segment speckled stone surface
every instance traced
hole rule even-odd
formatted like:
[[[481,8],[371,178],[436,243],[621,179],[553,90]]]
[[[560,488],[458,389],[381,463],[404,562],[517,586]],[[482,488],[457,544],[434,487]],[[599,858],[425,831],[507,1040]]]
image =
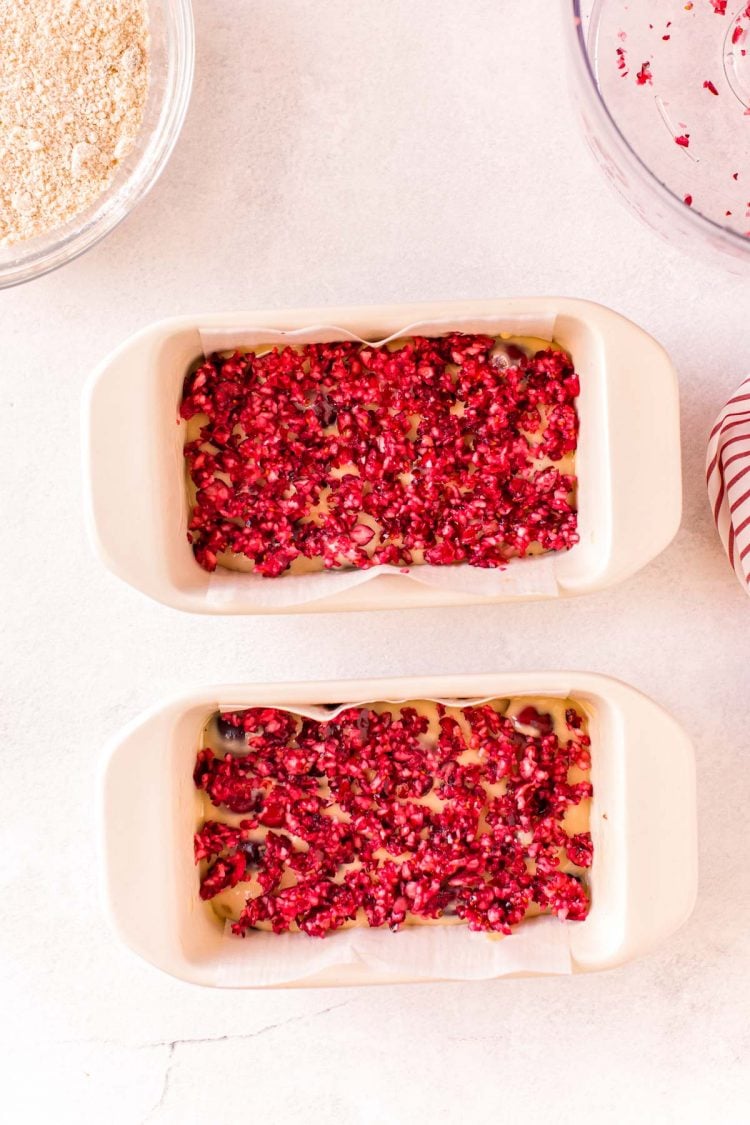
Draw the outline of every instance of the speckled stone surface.
[[[739,1122],[747,1120],[750,984],[750,888],[748,876],[750,606],[725,560],[711,521],[703,485],[703,447],[716,410],[750,368],[750,283],[688,258],[641,226],[606,187],[584,146],[567,92],[557,6],[546,0],[198,0],[197,83],[185,130],[160,185],[110,240],[62,271],[0,297],[0,374],[6,442],[0,468],[4,619],[0,723],[3,787],[0,961],[5,1106],[14,1121],[178,1125],[261,1117],[274,1122],[518,1122]],[[97,898],[96,778],[102,745],[122,724],[162,696],[199,682],[556,667],[589,668],[625,678],[677,713],[693,736],[698,752],[701,886],[695,916],[669,944],[639,963],[594,977],[323,992],[225,993],[202,991],[164,977],[121,950],[106,927]],[[639,575],[610,592],[563,604],[272,619],[193,619],[151,603],[110,576],[91,554],[83,530],[78,436],[81,388],[90,369],[128,334],[162,315],[203,310],[549,293],[598,299],[640,322],[670,350],[681,372],[686,514],[673,547]]]

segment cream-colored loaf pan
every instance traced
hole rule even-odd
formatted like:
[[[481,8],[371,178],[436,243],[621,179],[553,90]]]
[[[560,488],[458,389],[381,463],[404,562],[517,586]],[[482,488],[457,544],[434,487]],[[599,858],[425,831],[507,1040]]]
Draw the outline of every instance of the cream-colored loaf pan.
[[[681,486],[678,391],[675,371],[664,349],[636,325],[602,306],[572,299],[532,298],[373,307],[250,312],[175,318],[157,323],[128,340],[93,373],[84,402],[84,447],[88,525],[99,556],[114,573],[150,597],[179,609],[210,614],[353,610],[484,603],[530,596],[503,591],[489,596],[425,584],[401,575],[378,575],[354,588],[281,607],[260,605],[252,583],[239,581],[236,572],[218,570],[211,576],[197,565],[186,537],[188,514],[183,453],[185,425],[177,421],[183,381],[190,364],[203,354],[202,333],[264,328],[291,331],[328,324],[371,340],[380,340],[413,324],[442,321],[444,331],[483,319],[485,331],[536,334],[549,333],[572,354],[581,379],[579,445],[577,459],[580,542],[570,551],[555,557],[553,596],[580,594],[600,589],[630,576],[664,549],[677,531],[681,514]]]
[[[163,971],[199,985],[245,987],[244,975],[225,966],[226,941],[222,928],[198,897],[199,876],[193,861],[192,839],[200,814],[200,800],[191,777],[204,721],[216,710],[262,705],[301,708],[315,704],[414,699],[463,699],[531,695],[572,697],[589,715],[594,793],[591,816],[594,857],[591,873],[592,908],[586,921],[567,924],[574,972],[611,968],[650,951],[671,935],[689,917],[697,892],[697,855],[694,760],[691,742],[676,721],[655,703],[631,687],[607,677],[581,672],[543,672],[275,685],[233,685],[199,690],[159,705],[129,725],[107,749],[101,789],[105,897],[114,928],[126,946]],[[292,986],[387,983],[416,978],[348,964],[290,982]],[[253,936],[242,942],[242,956],[253,958]],[[378,931],[384,943],[398,941],[398,935]],[[313,947],[317,941],[299,933],[294,938]]]

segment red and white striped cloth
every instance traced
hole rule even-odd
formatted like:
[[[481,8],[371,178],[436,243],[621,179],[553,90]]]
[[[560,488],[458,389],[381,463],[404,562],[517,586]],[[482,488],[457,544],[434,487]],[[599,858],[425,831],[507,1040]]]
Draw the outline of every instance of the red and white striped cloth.
[[[732,566],[745,591],[750,595],[750,376],[735,392],[719,415],[711,432],[708,446],[706,475],[710,503],[719,534]]]

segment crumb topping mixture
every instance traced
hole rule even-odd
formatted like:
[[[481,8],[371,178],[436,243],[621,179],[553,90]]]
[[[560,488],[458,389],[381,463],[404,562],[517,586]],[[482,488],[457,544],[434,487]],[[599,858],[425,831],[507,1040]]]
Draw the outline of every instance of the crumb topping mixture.
[[[453,333],[440,337],[416,337],[381,346],[344,341],[210,356],[186,377],[180,413],[189,424],[185,449],[191,504],[188,536],[199,564],[210,571],[218,566],[254,570],[267,578],[316,568],[468,564],[479,567],[502,567],[514,556],[567,549],[578,541],[573,458],[577,442],[579,381],[569,355],[552,345],[531,351],[491,336]]]
[[[205,730],[194,773],[195,786],[204,794],[204,819],[194,839],[195,861],[200,865],[200,893],[240,936],[255,928],[302,932],[319,938],[344,925],[378,926],[463,921],[473,930],[507,933],[524,918],[544,912],[575,921],[586,917],[589,907],[586,874],[594,856],[589,826],[591,744],[583,711],[571,700],[515,699],[451,706],[424,701],[351,707],[321,722],[269,707],[214,715]]]
[[[31,0],[0,0],[0,245],[8,245],[57,228],[92,203],[109,184],[118,165],[130,150],[142,121],[148,86],[148,15],[145,0]]]

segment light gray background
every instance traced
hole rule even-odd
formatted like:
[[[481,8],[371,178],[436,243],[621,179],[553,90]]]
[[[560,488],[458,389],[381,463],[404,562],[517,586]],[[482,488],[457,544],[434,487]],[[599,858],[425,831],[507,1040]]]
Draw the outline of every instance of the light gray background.
[[[713,534],[703,483],[704,440],[718,406],[750,368],[750,284],[683,256],[642,227],[605,185],[584,146],[569,99],[556,4],[536,0],[197,0],[197,82],[185,129],[165,176],[146,202],[104,245],[55,275],[0,296],[0,363],[5,440],[0,465],[5,629],[3,658],[0,976],[3,990],[3,1103],[14,1119],[36,1122],[187,1123],[261,1117],[276,1122],[518,1121],[532,1113],[552,1122],[748,1120],[748,804],[748,604]],[[583,667],[628,679],[678,714],[694,737],[699,761],[701,889],[691,922],[660,952],[621,970],[580,978],[319,992],[225,993],[197,990],[160,975],[118,948],[99,911],[93,816],[101,745],[143,707],[194,682]],[[604,301],[642,324],[669,348],[681,372],[686,514],[676,543],[640,575],[611,592],[564,604],[274,619],[192,619],[151,603],[104,572],[83,538],[78,432],[80,391],[90,368],[129,334],[164,315],[239,308],[561,293]]]

